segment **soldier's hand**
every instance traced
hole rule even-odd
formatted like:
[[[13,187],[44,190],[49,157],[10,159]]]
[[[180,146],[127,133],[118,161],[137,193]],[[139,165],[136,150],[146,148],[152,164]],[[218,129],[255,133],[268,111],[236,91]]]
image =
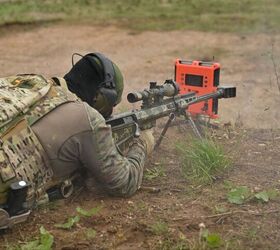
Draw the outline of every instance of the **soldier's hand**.
[[[153,134],[153,129],[148,129],[146,130],[142,130],[140,133],[140,138],[146,145],[147,153],[149,156],[152,152],[154,148],[155,142],[155,140]]]

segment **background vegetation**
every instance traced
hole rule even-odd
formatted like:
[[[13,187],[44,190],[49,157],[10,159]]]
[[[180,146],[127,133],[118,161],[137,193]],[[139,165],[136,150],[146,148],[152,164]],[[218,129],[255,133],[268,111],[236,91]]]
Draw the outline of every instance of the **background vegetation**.
[[[99,24],[114,24],[135,30],[162,30],[185,29],[225,32],[263,32],[276,30],[280,22],[280,5],[279,0],[240,0],[236,1],[226,0],[117,0],[16,0],[0,0],[0,25],[36,23],[59,21],[87,22]]]

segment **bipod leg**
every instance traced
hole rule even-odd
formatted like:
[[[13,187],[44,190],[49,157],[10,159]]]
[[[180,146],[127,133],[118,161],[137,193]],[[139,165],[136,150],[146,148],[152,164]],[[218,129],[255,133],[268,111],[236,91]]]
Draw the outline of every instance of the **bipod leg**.
[[[184,114],[184,115],[186,119],[189,123],[190,124],[192,129],[194,133],[198,138],[202,139],[202,137],[196,125],[191,116],[189,112],[185,111]]]
[[[160,146],[161,142],[165,135],[171,123],[175,118],[175,114],[174,113],[170,113],[169,118],[164,127],[160,135],[160,136],[157,141],[154,147],[154,151],[155,150]]]

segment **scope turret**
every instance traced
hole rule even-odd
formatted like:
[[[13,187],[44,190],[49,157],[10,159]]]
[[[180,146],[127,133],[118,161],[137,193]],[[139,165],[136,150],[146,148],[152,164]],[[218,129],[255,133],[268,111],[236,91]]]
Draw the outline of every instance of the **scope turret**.
[[[128,102],[133,103],[140,101],[144,101],[149,99],[152,98],[157,99],[155,98],[172,97],[179,93],[179,87],[175,81],[171,80],[166,80],[164,84],[158,86],[156,82],[150,82],[150,86],[149,90],[146,89],[142,91],[132,92],[127,95],[127,98]]]

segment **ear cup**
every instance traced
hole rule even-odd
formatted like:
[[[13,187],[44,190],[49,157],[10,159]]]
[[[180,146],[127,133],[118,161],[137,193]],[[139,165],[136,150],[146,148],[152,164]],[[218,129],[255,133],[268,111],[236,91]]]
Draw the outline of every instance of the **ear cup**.
[[[103,73],[104,79],[99,85],[99,92],[103,94],[104,98],[105,96],[110,105],[115,106],[117,103],[118,98],[118,94],[116,89],[115,76],[115,70],[112,61],[102,54],[97,52],[95,53],[87,54],[89,55],[97,58],[101,64],[103,69]]]
[[[107,88],[103,87],[99,89],[99,91],[104,97],[105,98],[106,98],[109,104],[109,105],[114,106],[116,105],[116,101],[118,97],[117,92],[115,89]]]
[[[112,113],[113,109],[113,107],[109,102],[107,98],[108,97],[104,95],[100,92],[99,92],[96,97],[92,106],[95,109],[105,118],[109,118]]]

